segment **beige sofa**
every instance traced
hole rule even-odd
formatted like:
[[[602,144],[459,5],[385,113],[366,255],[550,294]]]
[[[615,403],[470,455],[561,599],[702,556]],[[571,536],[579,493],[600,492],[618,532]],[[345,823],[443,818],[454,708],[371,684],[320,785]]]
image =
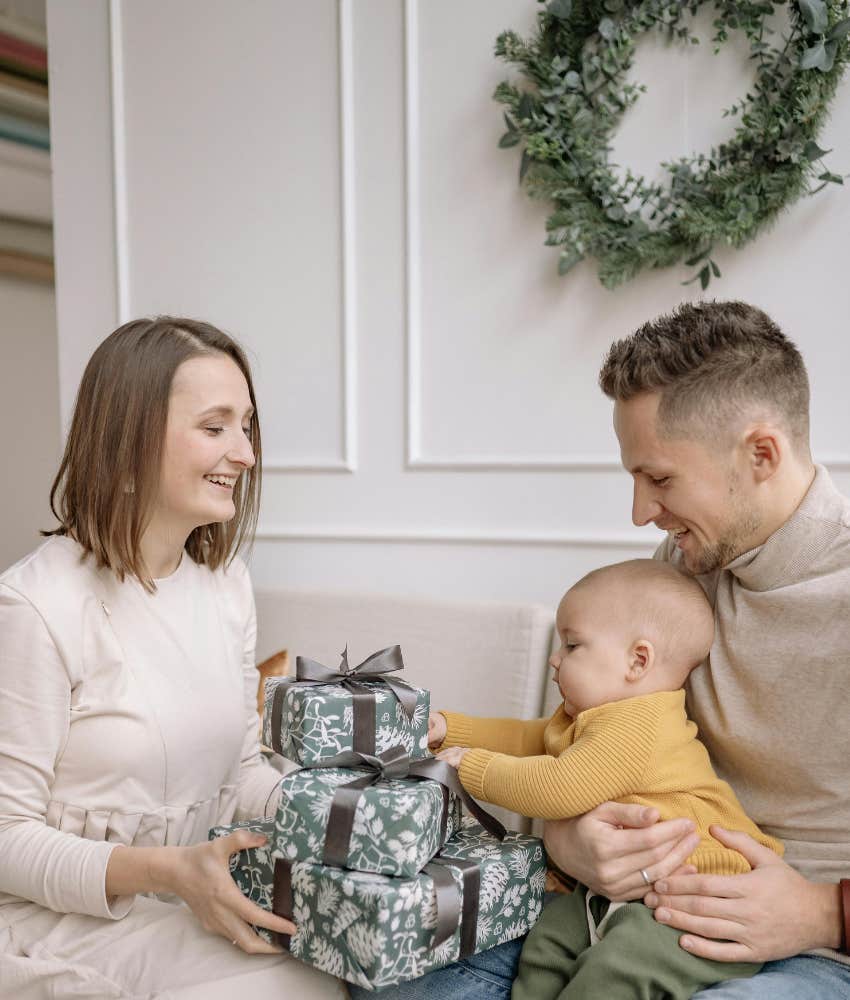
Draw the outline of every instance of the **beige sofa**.
[[[285,648],[293,655],[304,655],[333,667],[338,666],[341,649],[348,643],[350,662],[354,665],[376,650],[397,643],[401,646],[405,664],[404,678],[431,691],[431,706],[485,716],[533,718],[552,711],[550,672],[547,663],[553,639],[553,611],[542,606],[493,603],[467,603],[345,592],[314,592],[296,589],[260,590],[256,593],[258,620],[258,662]],[[513,829],[528,829],[527,820],[498,810],[500,817]]]

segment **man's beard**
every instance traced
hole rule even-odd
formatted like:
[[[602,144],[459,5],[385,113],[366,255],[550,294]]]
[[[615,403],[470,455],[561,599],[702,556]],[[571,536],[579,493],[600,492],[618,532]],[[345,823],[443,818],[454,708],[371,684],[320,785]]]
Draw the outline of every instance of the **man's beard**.
[[[724,567],[752,547],[751,539],[756,536],[761,526],[762,519],[758,511],[745,505],[740,497],[735,496],[730,505],[731,509],[726,527],[717,541],[700,549],[692,554],[682,552],[683,561],[688,571],[695,575],[708,574]]]

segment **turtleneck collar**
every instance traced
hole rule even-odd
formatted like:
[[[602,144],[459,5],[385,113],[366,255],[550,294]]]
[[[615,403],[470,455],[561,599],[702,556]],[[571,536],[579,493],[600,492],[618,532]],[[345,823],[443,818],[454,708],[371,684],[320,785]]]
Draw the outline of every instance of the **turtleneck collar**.
[[[725,567],[747,589],[760,592],[771,590],[780,583],[786,585],[804,576],[806,571],[828,540],[833,538],[840,525],[824,516],[841,498],[826,469],[820,465],[815,465],[816,473],[811,485],[800,504],[784,524],[762,544],[742,554]]]

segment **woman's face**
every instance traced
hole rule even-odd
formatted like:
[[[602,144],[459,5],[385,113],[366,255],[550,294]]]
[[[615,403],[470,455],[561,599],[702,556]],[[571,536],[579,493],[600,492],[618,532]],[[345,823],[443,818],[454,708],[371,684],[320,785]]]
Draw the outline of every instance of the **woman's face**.
[[[233,492],[239,477],[254,465],[255,459],[249,437],[253,412],[247,383],[240,369],[227,354],[215,354],[189,358],[178,367],[172,383],[159,487],[154,519],[177,540],[178,531],[184,539],[199,525],[230,521],[235,515]]]

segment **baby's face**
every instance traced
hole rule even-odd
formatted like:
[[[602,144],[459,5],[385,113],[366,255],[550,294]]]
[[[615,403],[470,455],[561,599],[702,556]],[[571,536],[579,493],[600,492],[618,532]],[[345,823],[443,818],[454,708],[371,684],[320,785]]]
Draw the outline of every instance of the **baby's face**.
[[[634,693],[627,682],[629,642],[615,623],[615,611],[605,600],[605,588],[590,582],[567,592],[559,605],[556,621],[561,646],[549,659],[554,672],[553,681],[558,685],[567,714],[573,717],[586,709],[628,697]]]

